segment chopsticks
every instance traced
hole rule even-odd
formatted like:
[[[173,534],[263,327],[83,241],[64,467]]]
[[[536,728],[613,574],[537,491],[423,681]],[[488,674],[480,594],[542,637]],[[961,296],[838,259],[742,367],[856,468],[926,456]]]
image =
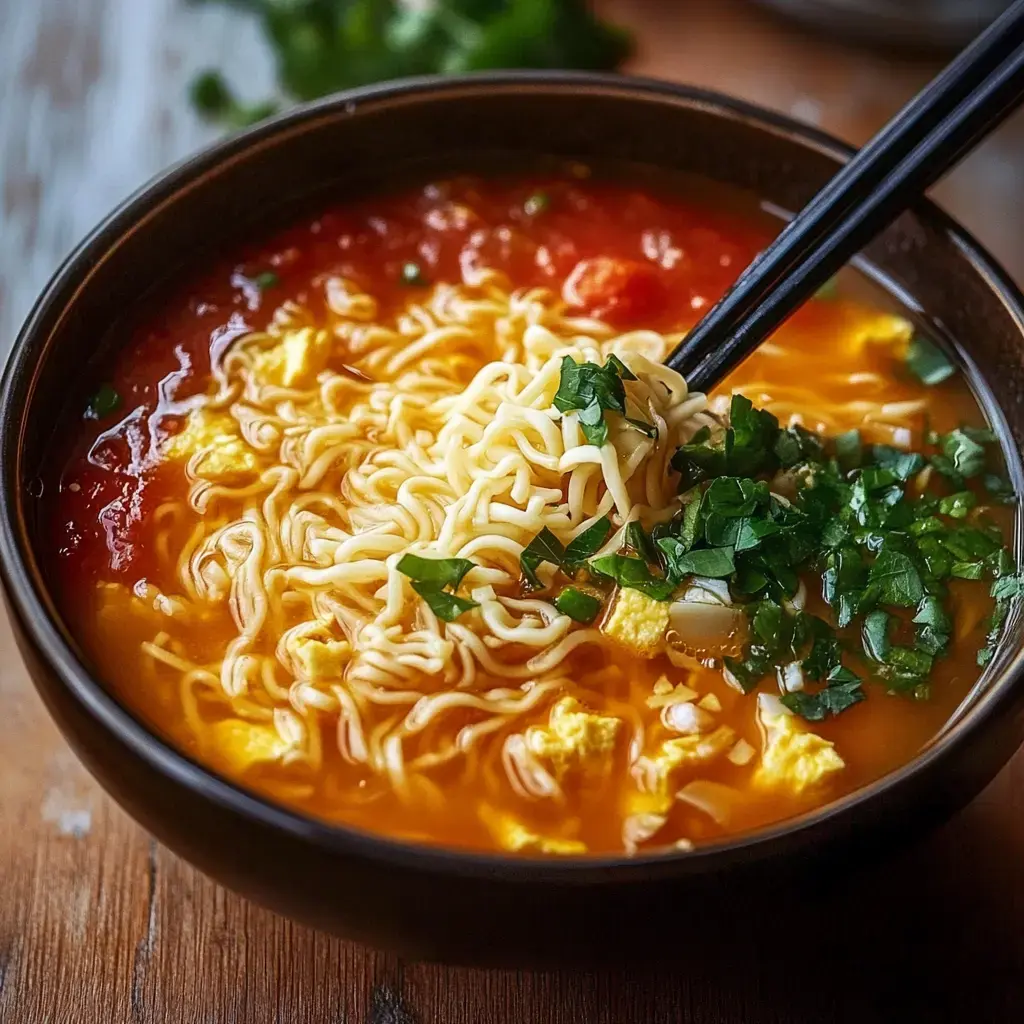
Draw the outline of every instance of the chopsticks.
[[[720,302],[715,305],[664,362],[687,377],[691,390],[707,391],[714,387],[863,247],[914,202],[1024,100],[1024,0],[1018,0],[909,103],[833,177],[742,274]]]

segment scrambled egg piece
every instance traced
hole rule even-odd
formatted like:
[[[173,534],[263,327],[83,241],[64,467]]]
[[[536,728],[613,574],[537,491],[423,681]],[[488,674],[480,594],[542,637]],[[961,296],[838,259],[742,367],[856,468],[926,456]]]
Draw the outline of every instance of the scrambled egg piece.
[[[639,591],[623,587],[618,593],[613,606],[611,615],[603,627],[603,632],[644,657],[653,657],[662,645],[669,623],[669,603],[655,601]]]
[[[556,703],[551,711],[548,726],[532,726],[526,732],[526,743],[532,753],[550,760],[556,774],[560,777],[574,767],[582,767],[596,760],[605,759],[605,765],[614,748],[621,722],[618,718],[590,714],[575,698],[566,697]]]
[[[856,324],[849,337],[849,342],[852,348],[859,351],[869,344],[881,344],[891,346],[896,356],[903,357],[913,334],[913,325],[904,318],[889,314],[880,313],[873,316],[859,317]]]
[[[760,764],[754,774],[753,781],[758,788],[773,790],[788,790],[796,796],[827,781],[830,776],[845,767],[845,763],[835,749],[834,744],[800,726],[796,717],[770,696],[762,694],[759,698],[758,714],[764,733],[764,744]]]
[[[637,790],[629,790],[626,795],[623,811],[624,817],[651,815],[665,815],[672,805],[672,795],[662,792],[645,792]]]
[[[509,815],[501,814],[486,807],[481,809],[481,817],[498,842],[503,848],[515,852],[527,852],[547,854],[572,855],[588,852],[586,846],[582,841],[541,836],[535,833]]]
[[[254,473],[258,467],[256,456],[239,434],[235,420],[225,413],[196,409],[189,414],[184,429],[166,440],[163,445],[163,453],[167,458],[188,460],[197,452],[204,452],[196,468],[196,473],[206,479],[219,480]]]
[[[326,365],[330,355],[331,341],[327,332],[307,327],[287,332],[279,344],[256,355],[252,366],[255,376],[264,383],[281,385],[285,387],[300,387],[309,384]]]
[[[670,794],[676,784],[676,777],[681,770],[704,765],[725,754],[734,745],[735,731],[728,726],[722,725],[708,733],[687,735],[665,741],[654,755],[639,758],[634,768],[643,780],[648,792],[664,796]]]
[[[235,771],[244,771],[256,764],[277,760],[288,751],[289,745],[272,725],[255,724],[236,719],[228,719],[217,723],[211,728],[217,755],[229,763]]]
[[[324,641],[303,637],[296,641],[293,648],[293,653],[305,677],[312,682],[340,678],[351,655],[351,647],[347,641],[330,640]]]

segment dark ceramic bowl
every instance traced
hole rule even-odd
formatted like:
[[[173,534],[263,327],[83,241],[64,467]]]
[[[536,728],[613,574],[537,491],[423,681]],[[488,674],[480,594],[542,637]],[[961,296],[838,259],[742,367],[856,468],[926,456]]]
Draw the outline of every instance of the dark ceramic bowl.
[[[145,291],[211,245],[231,242],[286,202],[327,190],[352,193],[391,178],[477,162],[484,156],[521,164],[550,156],[640,164],[666,172],[693,172],[752,190],[782,209],[799,209],[851,153],[843,144],[794,122],[724,97],[654,82],[567,74],[497,74],[469,78],[405,82],[351,93],[298,109],[221,144],[176,167],[127,202],[76,251],[48,286],[17,342],[0,393],[0,552],[4,585],[22,652],[38,690],[73,748],[112,796],[153,835],[220,882],[268,906],[312,925],[415,956],[476,963],[544,962],[652,947],[659,928],[678,929],[679,914],[702,927],[729,906],[742,915],[747,886],[784,885],[790,873],[866,859],[953,813],[993,777],[1022,740],[1021,618],[1014,614],[1002,650],[965,713],[911,764],[837,803],[755,834],[709,845],[694,852],[550,861],[428,848],[316,822],[258,798],[196,763],[160,739],[106,691],[56,609],[36,554],[44,550],[37,480],[61,410],[75,391],[75,370],[97,357],[96,342]],[[973,240],[934,207],[924,202],[870,247],[866,260],[959,349],[962,360],[1000,430],[1019,490],[1019,442],[1024,436],[1024,355],[1021,295]]]

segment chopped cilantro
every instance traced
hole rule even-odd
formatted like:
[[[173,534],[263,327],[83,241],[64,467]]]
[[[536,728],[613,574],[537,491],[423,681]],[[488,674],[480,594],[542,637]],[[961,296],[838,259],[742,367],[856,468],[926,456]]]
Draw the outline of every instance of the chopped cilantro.
[[[583,0],[434,0],[430,3],[403,3],[396,0],[217,0],[241,7],[257,19],[275,55],[277,89],[291,100],[303,101],[374,82],[417,75],[514,68],[612,70],[628,56],[632,46],[630,33],[598,17]],[[206,81],[217,73],[206,72],[192,89],[193,103],[206,115],[226,119],[225,85],[213,91]]]
[[[677,578],[693,575],[714,578],[727,578],[735,571],[734,552],[733,547],[718,547],[697,549],[681,555],[672,561],[672,575]]]
[[[545,526],[540,533],[525,547],[520,556],[520,567],[529,589],[539,589],[543,586],[536,574],[537,567],[545,561],[558,567],[562,566],[565,556],[565,548],[553,533]]]
[[[1017,567],[1005,549],[1000,531],[977,512],[979,480],[993,496],[1013,497],[1004,477],[985,472],[992,431],[964,426],[942,435],[929,433],[924,451],[911,453],[889,445],[865,445],[859,431],[850,431],[827,442],[805,430],[781,428],[773,416],[757,410],[743,396],[734,396],[729,427],[716,431],[705,427],[677,450],[670,465],[679,474],[685,505],[675,517],[651,533],[668,583],[677,583],[690,573],[727,578],[733,599],[747,606],[752,628],[742,656],[723,658],[727,679],[747,692],[775,670],[799,660],[805,677],[823,688],[791,695],[790,707],[817,720],[863,698],[860,681],[841,666],[844,641],[834,630],[856,629],[872,674],[890,690],[924,700],[931,694],[928,679],[935,659],[946,654],[954,629],[946,602],[948,579],[995,579],[996,608],[979,663],[990,661],[1012,599],[1022,596]],[[834,627],[802,612],[794,615],[788,600],[808,572],[821,572],[821,596],[830,608]],[[949,494],[922,493],[920,473],[929,463],[953,485]],[[768,489],[780,469],[788,469],[795,493],[785,500]],[[918,368],[937,382],[938,370],[924,368],[924,346],[917,352]],[[846,688],[825,696],[835,682]],[[913,610],[911,623],[899,609]]]
[[[955,373],[955,366],[942,350],[929,339],[919,336],[914,336],[909,344],[906,356],[906,366],[925,385],[936,385],[946,380]]]
[[[427,286],[429,282],[423,270],[419,264],[413,261],[409,261],[403,264],[400,274],[401,282],[406,285],[411,286]]]
[[[524,549],[520,556],[520,566],[526,585],[526,589],[533,590],[539,589],[543,586],[536,574],[537,567],[544,562],[554,565],[567,573],[573,573],[602,547],[612,529],[611,521],[605,516],[590,526],[565,547],[546,526]]]
[[[437,617],[443,621],[450,622],[456,619],[462,614],[478,606],[477,602],[451,594],[429,583],[414,581],[411,585],[416,592],[422,597]]]
[[[659,564],[659,557],[651,539],[640,522],[634,520],[628,524],[625,530],[625,541],[634,551],[638,555],[651,564]]]
[[[448,586],[457,587],[467,572],[476,565],[471,560],[458,558],[428,558],[406,553],[398,562],[396,569],[414,581],[442,587]]]
[[[589,624],[595,619],[601,608],[602,602],[598,597],[573,587],[567,587],[558,594],[554,601],[555,607],[561,612],[574,620],[583,624]]]
[[[924,588],[917,568],[910,556],[892,546],[883,546],[869,573],[869,582],[879,588],[879,598],[882,603],[904,607],[916,606],[924,594]]]
[[[686,444],[677,449],[671,463],[673,469],[680,474],[680,489],[685,490],[705,479],[726,475],[750,477],[763,472],[770,472],[778,467],[778,458],[773,449],[780,431],[777,419],[768,412],[754,409],[751,402],[742,395],[734,395],[731,403],[729,427],[718,437],[713,439],[710,428],[704,427]]]
[[[991,595],[998,600],[1003,600],[1018,597],[1024,595],[1024,574],[1004,576],[993,583],[991,590]]]
[[[939,511],[943,514],[958,519],[964,519],[970,510],[975,507],[977,500],[973,491],[961,491],[943,498],[939,501]]]
[[[983,577],[984,565],[982,561],[966,562],[962,561],[960,562],[954,562],[951,567],[950,573],[953,577],[968,580],[979,580]]]
[[[863,628],[863,644],[865,652],[873,659],[878,662],[885,662],[890,650],[889,630],[891,615],[880,608],[868,613],[865,618]]]
[[[569,543],[565,550],[564,561],[566,567],[573,570],[589,559],[605,544],[612,529],[612,524],[606,515],[593,524]]]
[[[933,459],[933,465],[946,475],[961,479],[970,479],[981,474],[986,467],[986,452],[983,445],[995,439],[990,431],[964,427],[956,429],[938,439],[938,445],[943,461],[937,462]]]
[[[281,282],[279,277],[274,271],[265,271],[258,274],[252,281],[261,292],[275,287]]]
[[[670,599],[675,589],[675,583],[654,574],[644,559],[618,554],[612,554],[595,559],[588,564],[600,576],[609,577],[622,587],[638,590],[655,600],[665,601]]]
[[[422,597],[437,617],[447,622],[453,621],[465,612],[477,607],[477,602],[457,596],[444,590],[449,587],[453,590],[457,588],[468,571],[476,564],[467,559],[456,558],[438,559],[406,554],[398,561],[397,570],[411,579],[414,591]]]
[[[104,383],[91,398],[87,406],[85,415],[87,419],[103,419],[118,409],[122,402],[120,394],[109,383]]]
[[[834,445],[837,459],[841,467],[845,470],[855,469],[861,466],[864,455],[864,448],[859,430],[854,429],[838,435],[834,438]]]
[[[551,205],[551,200],[549,195],[544,192],[536,192],[529,196],[525,201],[523,205],[524,212],[529,216],[535,216],[548,210]]]
[[[986,473],[983,481],[985,488],[994,501],[1005,504],[1011,504],[1015,499],[1015,494],[1012,486],[1006,478],[998,474],[992,473]]]
[[[624,381],[636,380],[635,375],[613,354],[604,365],[587,362],[577,363],[568,355],[563,358],[560,373],[559,387],[554,398],[554,405],[562,414],[577,410],[580,426],[588,443],[601,447],[608,439],[608,430],[605,413],[614,412],[626,418]],[[627,418],[631,424],[647,433],[656,430],[653,426],[640,420]]]
[[[780,699],[785,706],[808,721],[820,722],[830,715],[838,715],[865,699],[861,680],[851,672],[841,666],[837,666],[830,675],[824,687],[813,693],[803,690],[783,695]]]

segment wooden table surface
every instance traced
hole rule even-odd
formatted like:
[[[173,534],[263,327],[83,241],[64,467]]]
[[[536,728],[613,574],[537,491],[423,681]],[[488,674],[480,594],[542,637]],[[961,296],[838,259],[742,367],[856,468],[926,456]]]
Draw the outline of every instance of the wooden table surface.
[[[796,912],[774,893],[734,942],[711,948],[681,910],[678,946],[658,967],[582,972],[477,972],[411,964],[298,927],[221,889],[156,844],[98,789],[65,746],[27,680],[4,620],[0,615],[0,1022],[319,1024],[430,1024],[687,1021],[695,1024],[834,1021],[1007,1021],[1024,1019],[1024,756],[1019,756],[972,805],[935,835],[849,884],[813,910]],[[0,356],[5,353],[34,296],[69,247],[118,200],[167,164],[214,137],[192,115],[182,95],[192,72],[209,63],[227,64],[255,98],[270,85],[269,62],[253,27],[235,13],[171,0],[0,0]],[[635,28],[642,43],[635,70],[721,89],[791,113],[857,142],[864,139],[935,70],[935,60],[896,58],[811,38],[737,0],[609,0],[601,6]],[[1024,281],[1024,239],[1018,213],[1024,180],[1024,125],[1012,122],[942,185],[938,196]]]

